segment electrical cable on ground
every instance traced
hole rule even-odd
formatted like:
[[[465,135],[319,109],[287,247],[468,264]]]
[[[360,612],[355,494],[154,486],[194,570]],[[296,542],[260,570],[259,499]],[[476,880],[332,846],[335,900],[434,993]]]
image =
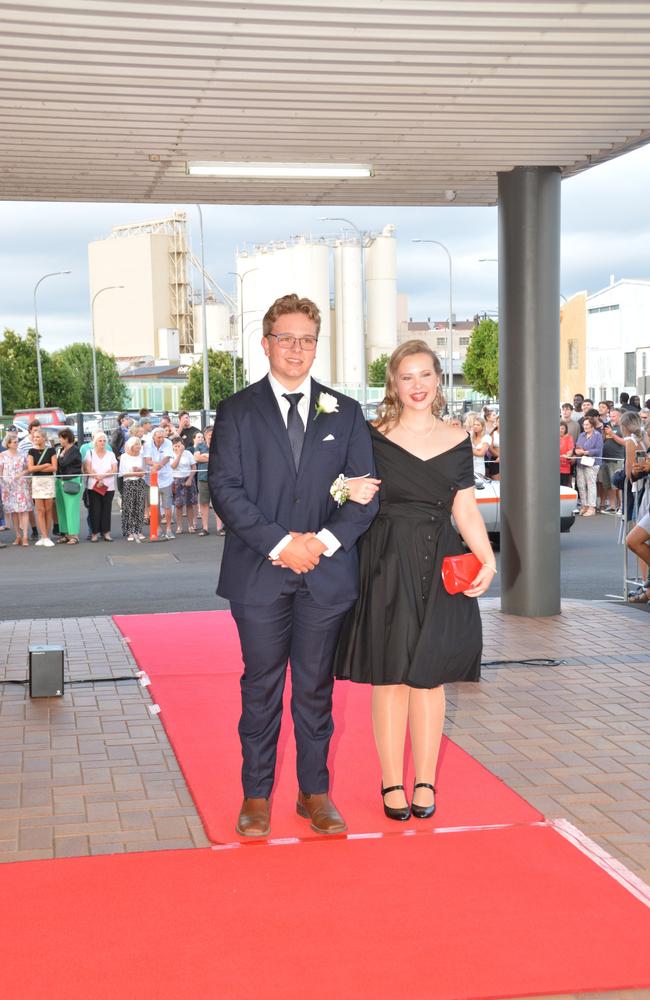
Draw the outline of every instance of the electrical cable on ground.
[[[567,661],[559,659],[543,658],[530,658],[528,659],[510,659],[487,661],[481,661],[481,667],[492,667],[508,665],[539,666],[556,666],[565,665]],[[65,681],[66,685],[120,682],[125,681],[137,681],[141,679],[136,675],[120,675],[122,676],[77,679]],[[10,684],[25,685],[29,683],[28,679],[21,680],[13,679],[0,680],[0,685]]]
[[[139,681],[140,677],[133,675],[125,675],[121,676],[92,678],[76,679],[65,679],[65,685],[111,682],[130,681]],[[22,680],[10,679],[0,680],[0,685],[9,684],[26,685],[30,682],[27,678]]]
[[[481,662],[481,667],[489,667],[515,664],[519,665],[542,666],[557,666],[566,664],[567,660],[544,658],[531,658],[529,659],[513,659],[486,661]]]

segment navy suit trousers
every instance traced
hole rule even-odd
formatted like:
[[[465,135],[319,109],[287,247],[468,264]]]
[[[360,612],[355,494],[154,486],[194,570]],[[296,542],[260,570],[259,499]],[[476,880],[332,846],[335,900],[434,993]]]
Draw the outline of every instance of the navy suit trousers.
[[[315,795],[329,790],[328,751],[333,729],[332,713],[333,657],[342,623],[349,606],[325,607],[316,604],[301,575],[279,568],[286,578],[279,598],[270,605],[254,605],[231,602],[231,610],[238,628],[245,668],[241,679],[242,711],[239,727],[243,759],[242,780],[245,797],[269,797],[273,787],[287,664],[290,660],[292,689],[291,707],[296,741],[298,785],[303,792]]]

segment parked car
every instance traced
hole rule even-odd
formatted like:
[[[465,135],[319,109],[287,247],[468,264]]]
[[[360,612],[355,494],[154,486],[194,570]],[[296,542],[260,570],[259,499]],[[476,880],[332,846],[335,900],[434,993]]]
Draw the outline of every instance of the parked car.
[[[26,416],[22,415],[14,417],[13,424],[17,430],[19,442],[28,434],[28,424],[33,419],[38,419],[44,432],[49,441],[57,442],[59,432],[69,424],[63,422],[59,423],[46,420],[39,414],[44,411],[16,411],[20,414],[27,412],[34,415]]]
[[[492,480],[475,472],[475,496],[489,535],[491,542],[498,546],[500,539],[500,481]],[[560,533],[569,532],[575,520],[575,510],[578,498],[575,490],[569,487],[560,486]]]
[[[19,419],[24,419],[27,424],[35,419],[39,421],[42,427],[47,428],[51,425],[55,425],[61,427],[66,425],[66,419],[64,413],[59,407],[48,407],[44,408],[24,409],[14,411],[14,423]]]

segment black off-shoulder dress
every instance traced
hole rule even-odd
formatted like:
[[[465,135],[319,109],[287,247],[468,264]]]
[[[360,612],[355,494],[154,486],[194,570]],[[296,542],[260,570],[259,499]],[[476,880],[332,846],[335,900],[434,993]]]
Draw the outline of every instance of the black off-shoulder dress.
[[[458,681],[478,681],[480,674],[482,631],[477,599],[448,594],[442,585],[441,568],[444,556],[464,553],[463,545],[452,524],[450,512],[457,490],[474,486],[473,459],[469,438],[430,460],[419,459],[370,426],[378,477],[382,480],[379,514],[359,542],[360,574],[360,596],[344,622],[334,663],[335,677],[373,685],[404,684],[421,689]]]

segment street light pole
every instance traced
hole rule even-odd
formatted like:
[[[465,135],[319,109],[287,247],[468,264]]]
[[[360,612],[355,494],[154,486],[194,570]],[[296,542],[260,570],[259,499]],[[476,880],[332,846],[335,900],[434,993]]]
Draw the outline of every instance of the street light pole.
[[[237,278],[239,282],[239,293],[238,297],[239,309],[239,321],[241,342],[242,358],[243,380],[246,378],[245,359],[244,326],[244,282],[246,277],[259,269],[255,267],[248,270],[242,275],[237,272],[228,272],[228,274]],[[234,385],[236,393],[236,349],[233,356],[234,376]],[[250,350],[248,354],[250,364]]]
[[[201,269],[202,291],[202,330],[203,334],[202,341],[203,381],[203,406],[206,416],[206,420],[209,419],[210,407],[209,362],[207,338],[207,317],[205,272],[203,219],[201,206],[197,204],[196,206],[199,216],[200,238]]]
[[[37,290],[42,281],[49,277],[70,274],[71,270],[65,270],[56,272],[49,272],[41,277],[37,282],[34,288],[33,298],[34,304],[34,317],[36,340],[36,351],[37,371],[39,395],[39,406],[42,410],[45,406],[44,399],[42,372],[40,350],[40,340],[38,328],[37,305]]]
[[[341,222],[346,223],[357,233],[360,245],[361,265],[362,318],[361,331],[361,337],[362,357],[360,389],[361,398],[360,402],[365,416],[367,401],[367,371],[366,348],[366,324],[367,298],[365,276],[365,247],[366,233],[361,231],[357,225],[345,217],[323,217],[318,221]]]
[[[91,302],[91,321],[92,343],[93,382],[94,402],[94,410],[99,413],[99,398],[98,383],[95,334],[94,307],[96,298],[102,293],[109,290],[125,288],[122,284],[115,286],[106,286],[98,290],[94,295]]]
[[[448,331],[448,396],[447,400],[449,412],[453,412],[454,395],[453,378],[453,309],[452,305],[453,289],[452,266],[452,258],[449,250],[445,244],[437,240],[425,239],[415,239],[411,242],[418,243],[424,243],[438,245],[446,254],[448,259],[449,275],[449,308]]]

